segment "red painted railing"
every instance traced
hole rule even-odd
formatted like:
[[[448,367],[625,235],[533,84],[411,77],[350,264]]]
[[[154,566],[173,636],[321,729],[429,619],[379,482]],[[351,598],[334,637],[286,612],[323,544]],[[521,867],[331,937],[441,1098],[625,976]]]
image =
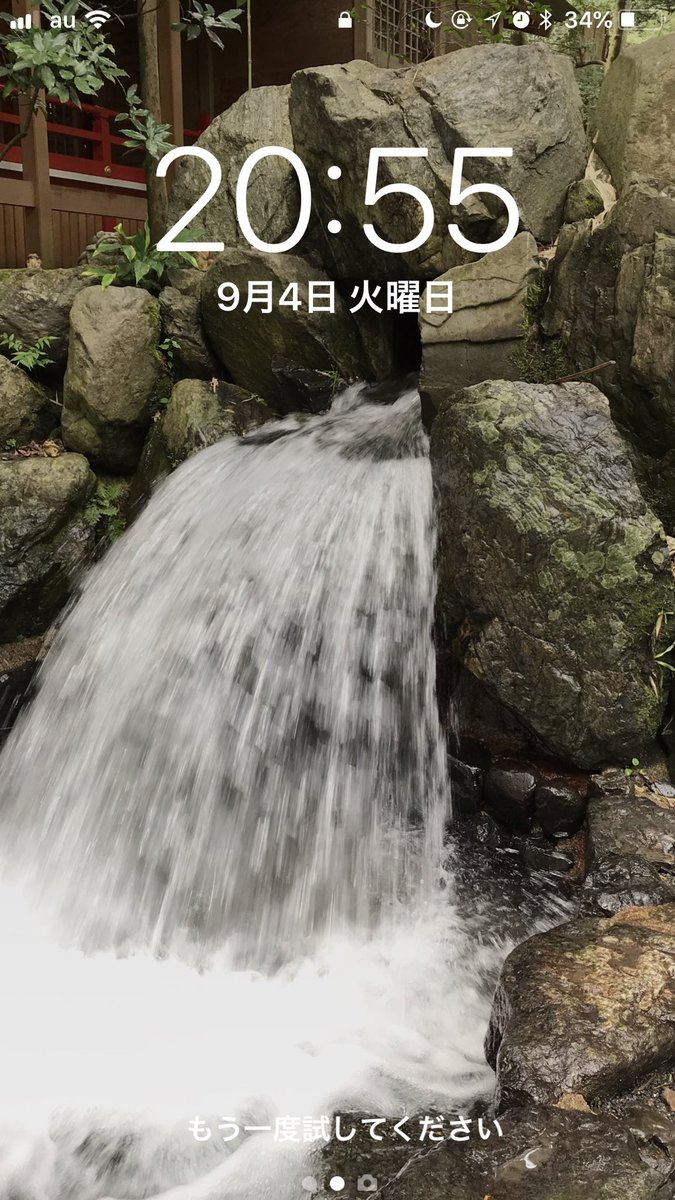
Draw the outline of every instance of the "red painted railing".
[[[65,175],[74,185],[92,183],[96,178],[111,183],[144,185],[145,177],[138,152],[129,152],[124,145],[124,140],[114,122],[117,112],[97,105],[84,104],[79,108],[73,104],[49,99],[47,107],[47,120],[50,174]],[[17,131],[20,119],[16,98],[11,97],[0,105],[0,146],[5,145]],[[18,144],[9,152],[4,162],[21,164],[21,148]],[[194,130],[184,130],[184,144],[192,144],[200,133]]]

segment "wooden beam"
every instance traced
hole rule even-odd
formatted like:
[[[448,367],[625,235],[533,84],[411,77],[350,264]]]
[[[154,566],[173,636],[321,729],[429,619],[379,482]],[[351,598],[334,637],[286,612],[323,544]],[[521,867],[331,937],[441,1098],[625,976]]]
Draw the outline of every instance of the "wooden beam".
[[[0,199],[3,204],[26,208],[34,207],[34,190],[32,182],[21,179],[7,178],[3,175],[0,179]]]
[[[159,55],[161,119],[170,126],[175,144],[182,145],[184,140],[184,115],[183,102],[181,34],[172,30],[171,26],[181,19],[179,0],[161,0],[158,9],[158,43]]]
[[[44,92],[39,98],[40,106],[30,125],[29,132],[21,143],[22,153],[23,180],[33,185],[33,207],[27,209],[25,219],[27,253],[38,253],[45,269],[54,266],[54,244],[49,173],[48,140]],[[34,24],[40,24],[40,9],[33,6],[31,0],[12,0],[12,9],[15,15],[32,14]],[[20,97],[19,114],[23,123],[29,111],[28,97]]]
[[[147,205],[145,196],[140,194],[111,193],[104,189],[90,188],[78,188],[52,185],[52,206],[54,210],[103,217],[144,221],[147,216]]]

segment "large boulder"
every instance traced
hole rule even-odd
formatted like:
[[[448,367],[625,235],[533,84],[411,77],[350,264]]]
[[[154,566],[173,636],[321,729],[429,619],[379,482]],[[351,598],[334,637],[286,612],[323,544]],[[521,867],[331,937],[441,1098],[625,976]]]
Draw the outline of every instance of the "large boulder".
[[[649,638],[660,612],[673,609],[673,586],[664,531],[640,493],[624,443],[612,423],[606,398],[590,384],[538,385],[492,381],[461,391],[442,405],[432,429],[431,460],[438,497],[439,528],[438,593],[439,634],[487,693],[529,729],[533,745],[584,769],[613,760],[625,763],[655,737],[663,711]]]
[[[39,457],[0,462],[0,643],[43,632],[55,617],[69,594],[75,577],[87,561],[92,550],[93,532],[84,517],[84,509],[95,485],[95,478],[86,460],[78,454],[65,454],[55,458]]]
[[[92,462],[113,473],[130,473],[137,465],[148,428],[159,403],[168,393],[169,386],[159,349],[160,323],[158,302],[142,289],[111,287],[107,289],[96,287],[82,292],[73,304],[68,365],[64,383],[62,424],[64,445],[86,455]]]
[[[309,281],[326,281],[327,277],[307,260],[294,255],[264,255],[252,250],[232,249],[220,254],[205,277],[202,294],[202,318],[210,344],[236,384],[274,404],[276,399],[282,405],[283,389],[273,368],[273,361],[280,358],[329,375],[336,373],[345,380],[365,378],[387,373],[386,348],[381,351],[377,344],[365,347],[355,318],[351,316],[340,296],[336,293],[335,312],[308,312]],[[244,311],[249,280],[271,281],[273,286],[272,312],[267,312],[259,305],[254,305],[248,313]],[[219,309],[218,287],[227,281],[239,287],[241,298],[239,306],[230,313]],[[287,306],[279,306],[279,301],[292,285],[297,285],[301,308],[297,311]],[[379,362],[372,357],[379,353]]]
[[[468,48],[411,68],[384,70],[363,61],[299,71],[292,78],[290,112],[295,148],[310,172],[317,223],[316,235],[326,266],[339,277],[434,277],[467,257],[447,234],[448,221],[458,221],[466,235],[481,243],[495,239],[505,222],[504,204],[490,194],[476,195],[454,211],[447,204],[456,147],[504,146],[513,148],[512,159],[469,158],[465,163],[465,184],[493,183],[508,189],[518,202],[522,225],[539,240],[552,241],[558,232],[569,185],[583,174],[587,155],[580,100],[570,61],[539,46],[484,45]],[[413,197],[391,195],[373,207],[364,204],[371,147],[427,148],[428,158],[384,158],[381,163],[377,185],[403,183],[415,185],[430,198],[437,218],[431,238],[419,249],[396,254],[380,250],[367,240],[361,226],[373,221],[380,236],[395,244],[413,240],[421,229],[420,205]],[[343,229],[336,237],[325,232],[330,219],[340,220]],[[342,169],[338,181],[327,176],[331,165]]]
[[[672,114],[675,108],[675,33],[664,37],[655,37],[623,49],[604,79],[597,112],[597,151],[610,170],[616,187],[623,189],[630,180],[639,177],[660,184],[672,183],[675,170],[673,124]]]
[[[68,347],[70,311],[74,300],[81,290],[93,284],[93,280],[84,277],[82,267],[45,270],[20,269],[0,271],[0,334],[13,334],[30,346],[47,335],[55,339],[45,351],[52,361],[56,372],[65,369]]]
[[[604,219],[566,226],[561,236],[543,323],[547,335],[561,338],[573,369],[586,370],[610,363],[593,377],[610,398],[614,418],[646,455],[658,460],[675,446],[675,355],[671,334],[675,303],[675,191],[666,195],[650,185],[639,183],[630,186]],[[675,506],[675,494],[669,502]]]
[[[497,1070],[496,1103],[501,1108],[530,1103],[552,1103],[568,1093],[581,1093],[587,1101],[629,1091],[655,1069],[669,1070],[675,1068],[675,904],[628,909],[609,919],[582,918],[529,938],[507,957],[495,995],[486,1044],[487,1059]]]
[[[573,369],[584,370],[611,363],[593,379],[609,395],[615,420],[629,433],[637,453],[637,464],[644,492],[670,528],[675,529],[675,357],[671,330],[675,313],[675,159],[670,100],[675,94],[675,35],[647,40],[622,52],[604,80],[599,109],[598,152],[611,170],[620,200],[604,217],[565,228],[560,240],[544,322],[545,333],[562,338]]]
[[[423,353],[421,387],[433,409],[459,389],[490,379],[518,379],[521,375],[516,351],[526,331],[528,295],[542,273],[535,240],[530,233],[522,233],[501,251],[486,255],[477,261],[450,269],[442,278],[453,282],[453,311],[450,315],[422,312],[420,318]]]
[[[19,444],[46,436],[59,423],[59,411],[48,390],[35,382],[21,369],[0,356],[0,447],[10,439],[14,439]]]
[[[200,136],[196,145],[214,154],[222,167],[222,183],[216,195],[200,213],[194,225],[206,234],[203,240],[223,242],[226,247],[248,245],[237,223],[235,197],[238,177],[245,162],[256,150],[269,146],[293,147],[289,116],[289,86],[271,86],[258,88],[246,93],[225,112],[218,116]],[[299,190],[296,173],[287,161],[277,156],[269,156],[254,169],[248,189],[247,208],[249,219],[258,237],[267,243],[279,243],[289,237],[297,223]],[[206,163],[193,157],[184,157],[178,166],[170,200],[169,219],[175,223],[203,194],[211,178]]]

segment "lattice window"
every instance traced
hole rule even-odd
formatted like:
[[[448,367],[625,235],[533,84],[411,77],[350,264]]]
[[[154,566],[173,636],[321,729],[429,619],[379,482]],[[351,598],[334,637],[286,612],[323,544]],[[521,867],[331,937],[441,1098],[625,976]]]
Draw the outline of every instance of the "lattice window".
[[[433,54],[434,46],[433,37],[425,24],[425,17],[428,7],[426,0],[374,0],[374,45],[376,50],[395,59],[401,58],[412,63],[424,61]]]
[[[402,18],[402,5],[406,0],[376,0],[374,7],[374,41],[376,49],[387,54],[397,54],[398,50]]]
[[[405,59],[412,63],[422,62],[433,55],[434,49],[434,41],[433,36],[425,23],[425,17],[430,8],[426,0],[405,0],[405,11],[402,32],[402,52]]]

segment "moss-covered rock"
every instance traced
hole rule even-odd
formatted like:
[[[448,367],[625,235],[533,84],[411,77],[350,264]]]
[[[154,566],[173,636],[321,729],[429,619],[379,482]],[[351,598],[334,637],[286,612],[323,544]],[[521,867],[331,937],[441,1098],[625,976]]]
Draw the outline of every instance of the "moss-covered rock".
[[[75,577],[89,558],[93,544],[93,533],[83,516],[85,506],[95,486],[95,478],[86,460],[79,455],[66,454],[55,458],[39,457],[0,462],[0,643],[43,632],[50,624],[67,598]]]
[[[486,1045],[487,1057],[497,1072],[497,1104],[503,1108],[528,1103],[553,1103],[568,1092],[581,1093],[588,1101],[630,1090],[655,1069],[675,1068],[675,975],[675,904],[628,909],[609,919],[581,918],[529,939],[508,956],[495,995]]]
[[[42,337],[54,338],[48,349],[48,356],[53,362],[55,372],[62,373],[67,361],[70,310],[78,293],[93,284],[93,280],[85,278],[81,267],[47,270],[33,270],[21,269],[0,271],[0,334],[13,334],[30,347]]]
[[[271,419],[273,414],[263,401],[226,382],[207,383],[201,380],[185,379],[174,386],[168,406],[162,416],[154,423],[146,441],[137,473],[133,478],[129,500],[130,511],[134,514],[148,499],[154,487],[183,461],[193,454],[226,437],[241,436]]]
[[[673,582],[663,528],[642,499],[624,443],[611,422],[607,400],[589,384],[535,385],[491,381],[462,391],[441,407],[432,431],[432,466],[439,499],[439,629],[458,660],[480,681],[482,689],[528,729],[533,745],[584,769],[611,761],[626,762],[654,738],[664,709],[650,638],[660,612],[673,609]]]
[[[0,356],[0,451],[10,438],[21,444],[32,439],[41,439],[58,425],[58,408],[53,402],[48,390],[35,382],[20,368]]]
[[[209,380],[218,374],[218,367],[215,359],[206,343],[202,329],[199,305],[203,273],[195,268],[173,271],[170,286],[163,289],[159,296],[159,301],[163,332],[163,337],[172,343],[171,355],[173,368],[178,377]]]
[[[598,215],[603,211],[604,205],[602,195],[593,180],[589,178],[585,178],[572,184],[568,193],[565,207],[564,218],[566,222],[571,223],[592,218]]]
[[[62,424],[64,445],[83,454],[99,467],[116,474],[131,473],[138,464],[145,436],[160,401],[168,395],[169,383],[159,349],[160,325],[158,302],[141,288],[94,287],[80,293],[73,304],[68,365],[64,383]]]

